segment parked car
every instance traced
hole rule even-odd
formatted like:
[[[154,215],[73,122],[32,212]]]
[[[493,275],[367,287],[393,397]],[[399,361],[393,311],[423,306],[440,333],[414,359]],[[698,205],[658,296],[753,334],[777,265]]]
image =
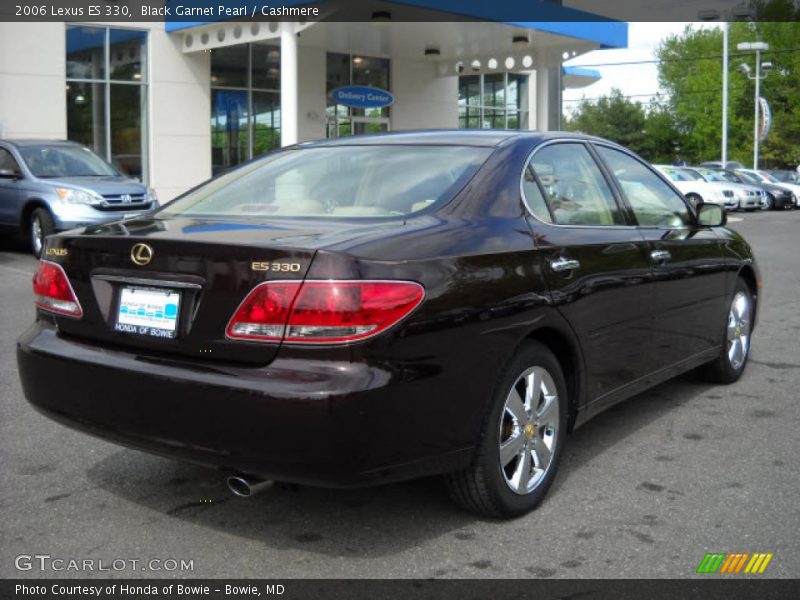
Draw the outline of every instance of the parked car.
[[[793,208],[797,208],[800,201],[800,185],[794,183],[782,181],[765,171],[759,170],[753,170],[745,169],[744,171],[752,176],[757,177],[762,181],[779,187],[787,190],[791,192],[793,196]]]
[[[796,170],[771,170],[767,172],[777,180],[782,183],[787,183],[791,184],[800,185],[800,173]]]
[[[679,167],[664,165],[653,165],[663,174],[670,179],[674,186],[680,190],[691,204],[696,206],[702,203],[713,203],[724,207],[733,200],[733,191],[729,189],[724,190],[715,185],[707,183],[699,175],[687,173],[684,167]]]
[[[733,194],[727,194],[725,204],[726,209],[731,210],[754,210],[762,207],[764,195],[763,191],[758,187],[730,181],[724,178],[719,172],[709,168],[700,166],[701,167],[688,167],[684,169],[685,173],[704,180],[712,185],[716,185],[726,190],[730,190]]]
[[[732,170],[746,168],[743,164],[737,161],[727,161],[724,163],[721,161],[707,161],[701,163],[700,166],[717,169],[727,169]]]
[[[759,184],[766,192],[766,196],[765,208],[772,210],[783,209],[793,209],[797,207],[798,199],[795,195],[792,186],[778,182],[760,171],[748,169],[740,169],[735,172],[749,182]]]
[[[40,257],[46,236],[55,232],[139,215],[158,206],[155,192],[135,180],[125,177],[89,149],[74,142],[34,140],[0,140],[0,228],[22,234],[27,241],[34,255]]]
[[[713,382],[734,383],[746,367],[761,285],[753,254],[741,235],[724,227],[725,211],[715,203],[691,207],[671,182],[637,156],[612,142],[576,134],[461,130],[374,135],[303,144],[257,159],[193,189],[150,215],[50,236],[34,279],[36,322],[18,339],[17,354],[24,395],[38,410],[67,425],[133,447],[234,471],[229,486],[245,496],[266,479],[331,486],[364,485],[445,473],[453,499],[476,513],[504,517],[523,514],[540,503],[554,479],[569,431],[605,409],[681,372],[700,367]]]

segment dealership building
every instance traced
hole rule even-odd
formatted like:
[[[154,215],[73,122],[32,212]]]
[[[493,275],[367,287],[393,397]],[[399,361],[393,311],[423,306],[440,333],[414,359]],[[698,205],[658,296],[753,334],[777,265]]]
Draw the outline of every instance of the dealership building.
[[[559,129],[563,88],[590,85],[600,76],[591,70],[563,67],[563,61],[595,49],[627,47],[627,24],[616,22],[497,22],[464,6],[457,15],[435,11],[420,0],[414,6],[383,1],[359,22],[168,21],[112,23],[0,23],[0,138],[70,139],[87,145],[125,172],[153,185],[163,202],[219,172],[281,146],[309,140],[383,131],[436,128]],[[553,3],[546,16],[569,10]]]

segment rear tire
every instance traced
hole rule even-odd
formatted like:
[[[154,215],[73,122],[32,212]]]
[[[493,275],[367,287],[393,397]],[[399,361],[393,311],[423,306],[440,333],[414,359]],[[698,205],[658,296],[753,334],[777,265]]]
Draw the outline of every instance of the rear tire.
[[[53,217],[47,209],[43,208],[36,208],[31,214],[28,225],[28,236],[31,251],[36,258],[40,258],[43,250],[46,237],[55,232],[55,223]]]
[[[529,342],[522,347],[499,380],[484,423],[482,435],[472,464],[462,471],[447,476],[447,483],[451,498],[463,508],[483,516],[506,518],[520,516],[534,509],[544,498],[556,474],[561,453],[566,442],[568,397],[564,376],[557,359],[547,347],[537,342]]]
[[[750,350],[750,343],[755,302],[751,291],[745,282],[740,278],[737,282],[726,314],[725,331],[723,338],[723,343],[718,357],[701,368],[701,373],[706,380],[714,383],[727,384],[736,382],[742,375],[748,362]]]

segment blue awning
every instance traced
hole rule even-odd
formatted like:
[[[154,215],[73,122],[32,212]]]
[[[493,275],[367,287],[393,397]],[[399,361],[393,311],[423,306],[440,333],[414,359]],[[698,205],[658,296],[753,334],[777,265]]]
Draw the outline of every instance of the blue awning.
[[[565,88],[572,89],[586,87],[599,81],[602,77],[599,71],[592,69],[580,67],[562,66],[563,83]]]
[[[602,48],[626,48],[628,44],[628,23],[610,20],[606,17],[585,11],[570,8],[542,0],[469,0],[385,0],[380,4],[394,4],[447,14],[462,18],[496,22],[524,29],[536,30],[577,40],[597,43]],[[261,4],[248,0],[197,0],[191,4],[192,8],[225,6],[232,8],[250,7],[248,14],[252,14],[252,8],[260,9]],[[165,27],[168,32],[183,30],[223,20],[219,18],[204,22],[185,21],[175,15],[166,19]],[[288,7],[302,5],[324,4],[324,0],[282,0],[281,5]]]

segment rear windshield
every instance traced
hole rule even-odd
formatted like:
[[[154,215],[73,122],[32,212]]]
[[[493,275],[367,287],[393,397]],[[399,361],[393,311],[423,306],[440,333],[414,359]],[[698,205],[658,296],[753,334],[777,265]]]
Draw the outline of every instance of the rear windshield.
[[[88,148],[80,146],[56,145],[51,146],[43,145],[32,145],[30,146],[20,146],[19,151],[28,167],[34,176],[41,178],[88,177],[99,177],[118,176],[118,172]]]
[[[493,151],[488,148],[445,146],[331,146],[279,152],[214,179],[165,206],[161,212],[173,215],[202,216],[265,216],[349,218],[402,216],[423,210],[431,205],[448,201],[461,189]]]
[[[788,171],[773,171],[772,174],[776,179],[782,182],[792,183],[796,183],[800,181],[800,177],[796,172]]]

